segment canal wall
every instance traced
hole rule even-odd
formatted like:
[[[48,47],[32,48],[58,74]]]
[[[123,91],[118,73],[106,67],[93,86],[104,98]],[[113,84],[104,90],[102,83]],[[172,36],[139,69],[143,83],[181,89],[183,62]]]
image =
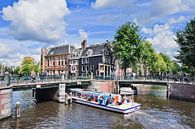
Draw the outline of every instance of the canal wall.
[[[182,84],[176,83],[172,83],[168,85],[169,89],[168,87],[169,93],[169,98],[178,99],[186,100],[190,101],[194,101],[195,103],[195,84]]]
[[[112,80],[92,80],[91,83],[91,85],[87,88],[91,89],[95,89],[100,92],[101,92],[116,93],[117,87],[116,82]]]
[[[10,116],[11,116],[11,110],[12,96],[12,88],[7,86],[5,87],[0,87],[0,119],[6,118]]]
[[[167,90],[167,86],[157,85],[150,85],[146,84],[148,85],[144,84],[133,84],[131,85],[132,89],[133,89],[137,91],[137,93],[136,91],[137,95],[144,95],[151,94],[159,96],[166,96]]]

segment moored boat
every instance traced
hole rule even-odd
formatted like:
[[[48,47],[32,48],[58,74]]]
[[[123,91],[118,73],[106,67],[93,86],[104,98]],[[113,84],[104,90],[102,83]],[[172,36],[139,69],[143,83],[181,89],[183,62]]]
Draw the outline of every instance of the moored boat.
[[[72,98],[73,102],[85,105],[102,109],[109,111],[110,111],[118,113],[126,114],[139,110],[141,106],[141,104],[135,102],[130,98],[128,98],[125,96],[122,97],[120,94],[114,94],[98,92],[85,90],[79,89],[71,89],[72,94]]]

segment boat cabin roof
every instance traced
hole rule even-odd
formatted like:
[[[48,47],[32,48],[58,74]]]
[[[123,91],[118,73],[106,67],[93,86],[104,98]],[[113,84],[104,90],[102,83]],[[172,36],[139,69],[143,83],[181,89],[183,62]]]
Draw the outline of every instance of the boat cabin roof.
[[[108,93],[102,92],[93,91],[87,90],[76,88],[74,89],[70,89],[70,91],[74,92],[78,92],[78,93],[91,95],[100,96],[107,96],[111,95],[112,96],[116,96],[117,94]]]

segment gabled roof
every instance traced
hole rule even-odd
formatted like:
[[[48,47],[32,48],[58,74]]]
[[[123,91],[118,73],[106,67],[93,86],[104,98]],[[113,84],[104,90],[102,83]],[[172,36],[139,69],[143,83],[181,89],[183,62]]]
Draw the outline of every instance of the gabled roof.
[[[91,55],[89,56],[93,56],[102,54],[104,49],[106,48],[107,43],[102,43],[104,44],[99,44],[91,46],[88,47],[84,49],[81,55],[82,56],[87,56],[85,55],[89,52],[87,51],[92,51]]]
[[[74,50],[75,49],[74,46],[68,45],[62,45],[64,46],[59,46],[51,48],[50,49],[47,55],[53,55],[64,54],[68,54]]]

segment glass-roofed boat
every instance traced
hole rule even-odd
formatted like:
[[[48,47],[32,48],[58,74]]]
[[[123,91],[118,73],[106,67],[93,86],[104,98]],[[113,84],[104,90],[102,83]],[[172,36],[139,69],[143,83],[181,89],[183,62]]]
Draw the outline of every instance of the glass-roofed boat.
[[[129,97],[125,95],[115,94],[99,92],[87,90],[79,89],[70,89],[70,90],[72,94],[72,98],[73,102],[89,106],[106,110],[119,113],[126,114],[139,110],[141,106],[141,104],[134,102],[133,97]]]

